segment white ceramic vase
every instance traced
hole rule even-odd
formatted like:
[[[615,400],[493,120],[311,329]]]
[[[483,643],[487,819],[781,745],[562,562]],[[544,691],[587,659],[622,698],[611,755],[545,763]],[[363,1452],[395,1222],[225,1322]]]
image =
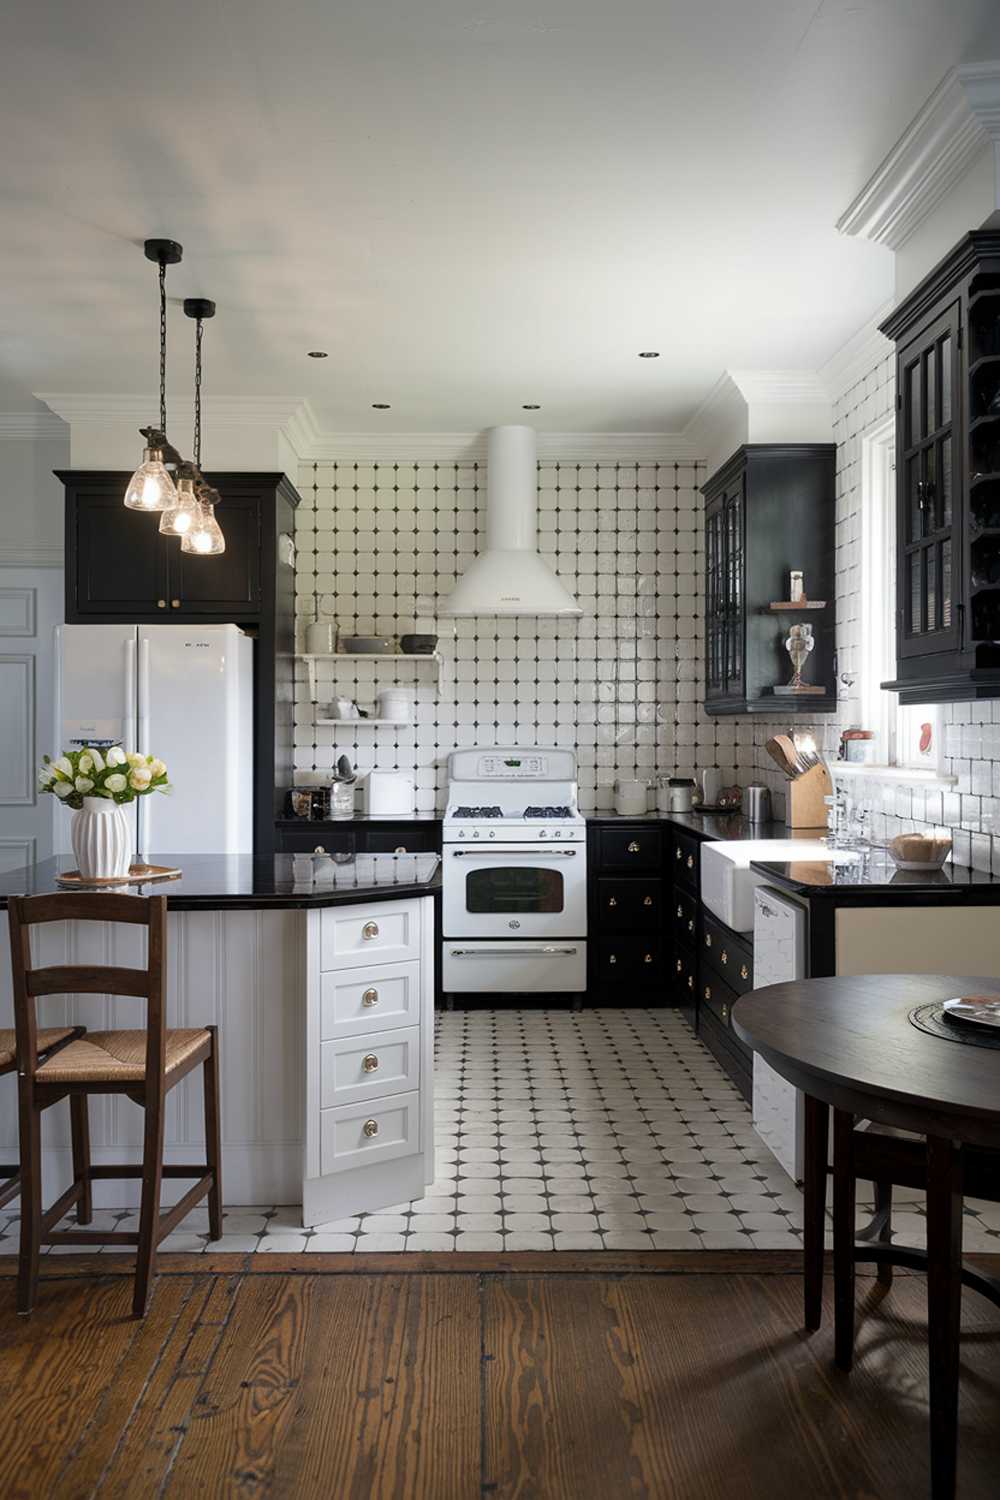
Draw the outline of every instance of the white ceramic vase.
[[[128,876],[132,855],[132,843],[127,819],[123,808],[109,799],[98,797],[84,797],[82,808],[74,812],[71,827],[71,839],[78,870],[84,878],[90,880],[119,878]]]

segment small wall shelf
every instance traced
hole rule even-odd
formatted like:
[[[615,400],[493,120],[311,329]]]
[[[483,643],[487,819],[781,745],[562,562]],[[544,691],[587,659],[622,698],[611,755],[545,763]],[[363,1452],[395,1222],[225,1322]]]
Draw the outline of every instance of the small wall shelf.
[[[317,653],[296,653],[297,659],[306,662],[310,701],[317,702],[316,680],[316,664],[329,662],[333,664],[390,662],[399,663],[434,663],[439,688],[443,658],[440,653],[351,653],[347,652]],[[380,723],[392,723],[397,721],[369,720],[359,722]],[[316,720],[317,723],[346,721],[334,721]]]
[[[778,601],[770,602],[767,607],[769,612],[790,612],[813,611],[821,610],[827,607],[827,600],[812,600],[804,599],[799,601]]]
[[[353,728],[376,727],[384,727],[389,726],[415,728],[415,720],[396,720],[370,717],[354,719],[341,718],[317,717],[314,721],[316,725],[331,726],[349,726]]]

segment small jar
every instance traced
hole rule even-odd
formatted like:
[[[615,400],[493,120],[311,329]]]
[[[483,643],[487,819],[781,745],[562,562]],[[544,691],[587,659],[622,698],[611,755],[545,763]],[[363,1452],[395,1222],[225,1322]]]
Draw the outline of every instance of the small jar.
[[[332,820],[344,820],[353,818],[355,809],[355,782],[333,782],[330,788],[330,800],[329,815]]]
[[[692,811],[694,803],[694,794],[695,784],[692,778],[674,777],[667,780],[667,811],[675,813],[686,813]]]

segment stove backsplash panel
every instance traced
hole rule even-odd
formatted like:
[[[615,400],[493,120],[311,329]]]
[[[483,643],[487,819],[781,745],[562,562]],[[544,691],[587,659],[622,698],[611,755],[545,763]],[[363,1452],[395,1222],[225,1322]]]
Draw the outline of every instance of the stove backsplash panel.
[[[297,574],[296,608],[300,642],[319,595],[321,612],[335,620],[342,634],[400,635],[415,629],[436,631],[444,660],[439,690],[432,664],[348,661],[317,665],[318,707],[310,704],[305,663],[297,664],[294,759],[297,774],[327,772],[342,753],[359,766],[416,771],[418,811],[444,809],[447,754],[456,747],[498,743],[564,746],[578,751],[581,810],[610,810],[616,776],[644,779],[717,765],[731,779],[748,779],[753,747],[734,723],[707,719],[701,711],[703,574],[701,486],[706,470],[696,462],[543,462],[539,464],[539,548],[585,608],[581,619],[438,619],[435,611],[483,543],[485,466],[474,461],[331,461],[305,464],[298,473],[302,502],[296,518]],[[314,723],[335,695],[354,699],[370,710],[377,689],[394,685],[411,692],[416,707],[413,727],[342,728]]]

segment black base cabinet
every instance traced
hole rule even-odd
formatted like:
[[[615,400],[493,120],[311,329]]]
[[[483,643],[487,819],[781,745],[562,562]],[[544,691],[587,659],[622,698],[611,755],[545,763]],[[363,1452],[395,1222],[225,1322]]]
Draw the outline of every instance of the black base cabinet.
[[[674,1003],[670,969],[672,946],[665,904],[667,886],[664,877],[669,831],[660,824],[611,818],[607,822],[593,821],[588,826],[589,913],[588,930],[588,1001],[595,1004],[642,1005]]]
[[[275,825],[275,852],[343,854],[368,853],[441,853],[441,822],[435,821],[409,822],[403,819],[393,823],[383,819],[367,821],[360,817],[353,820],[327,820],[279,819]]]
[[[735,1002],[753,987],[753,945],[742,935],[734,933],[704,908],[701,913],[701,936],[698,966],[699,1035],[747,1100],[752,1102],[752,1052],[733,1030],[732,1012]]]

